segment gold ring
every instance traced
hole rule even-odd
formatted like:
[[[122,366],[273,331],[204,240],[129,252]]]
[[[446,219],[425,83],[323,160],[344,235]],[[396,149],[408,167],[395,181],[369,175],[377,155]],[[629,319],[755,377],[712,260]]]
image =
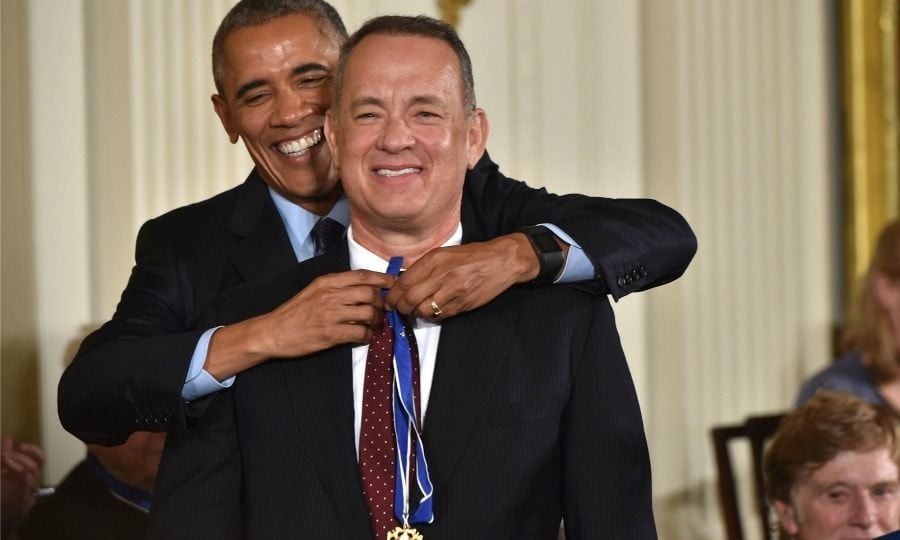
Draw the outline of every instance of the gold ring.
[[[431,308],[433,313],[433,317],[438,317],[442,314],[442,310],[441,310],[438,305],[435,301],[431,301]]]

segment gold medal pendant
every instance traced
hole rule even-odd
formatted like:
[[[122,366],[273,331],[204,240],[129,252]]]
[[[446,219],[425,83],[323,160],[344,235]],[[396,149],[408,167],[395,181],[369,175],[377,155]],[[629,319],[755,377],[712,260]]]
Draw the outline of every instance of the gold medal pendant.
[[[417,530],[406,525],[402,526],[398,526],[387,534],[387,540],[423,540],[423,536]]]

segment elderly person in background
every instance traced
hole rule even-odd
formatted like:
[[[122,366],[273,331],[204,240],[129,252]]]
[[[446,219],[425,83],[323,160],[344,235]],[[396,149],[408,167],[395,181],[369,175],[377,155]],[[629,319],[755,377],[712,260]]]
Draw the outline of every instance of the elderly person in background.
[[[843,341],[844,354],[831,365],[812,377],[800,391],[797,402],[801,404],[811,398],[818,389],[830,389],[850,392],[869,402],[887,405],[896,411],[900,411],[900,219],[887,224],[880,234],[873,258],[853,310]]]
[[[783,420],[765,455],[764,470],[767,497],[778,519],[783,538],[820,540],[854,538],[870,539],[900,528],[900,496],[898,492],[898,464],[900,460],[900,444],[897,439],[900,419],[885,407],[868,403],[850,394],[842,392],[822,391]]]
[[[59,539],[74,540],[115,540],[142,539],[146,537],[150,500],[166,437],[166,433],[134,432],[123,445],[111,447],[89,444],[87,455],[63,480],[53,494],[37,503],[17,530],[17,539],[22,540]]]

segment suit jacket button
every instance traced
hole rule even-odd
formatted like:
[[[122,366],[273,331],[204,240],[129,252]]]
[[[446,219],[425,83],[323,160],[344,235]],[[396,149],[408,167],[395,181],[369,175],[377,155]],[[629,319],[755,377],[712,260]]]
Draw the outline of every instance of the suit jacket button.
[[[646,277],[648,272],[647,271],[644,265],[641,265],[639,270],[642,277]]]
[[[620,275],[617,279],[617,284],[620,288],[624,287],[626,283],[624,277]]]

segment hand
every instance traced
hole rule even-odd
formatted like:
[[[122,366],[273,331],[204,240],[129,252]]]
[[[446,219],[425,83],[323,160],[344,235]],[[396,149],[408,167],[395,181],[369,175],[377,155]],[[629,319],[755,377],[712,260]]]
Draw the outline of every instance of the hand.
[[[395,277],[362,269],[335,274],[320,276],[289,300],[269,313],[220,329],[213,334],[204,368],[214,377],[221,381],[267,359],[304,356],[346,343],[366,343],[372,338],[373,330],[381,326],[384,305],[379,289],[392,287]]]
[[[42,450],[34,444],[26,443],[18,443],[8,436],[1,436],[0,441],[0,495],[2,495],[0,513],[3,517],[4,532],[8,527],[14,527],[26,516],[35,502],[34,489],[40,485],[43,466],[46,458]]]
[[[514,284],[531,281],[538,275],[539,265],[536,254],[523,233],[514,233],[488,241],[435,249],[425,254],[406,270],[389,291],[385,299],[386,304],[399,312],[433,320],[442,320],[460,313],[475,309],[489,302]],[[438,306],[441,314],[435,317],[432,302]]]

